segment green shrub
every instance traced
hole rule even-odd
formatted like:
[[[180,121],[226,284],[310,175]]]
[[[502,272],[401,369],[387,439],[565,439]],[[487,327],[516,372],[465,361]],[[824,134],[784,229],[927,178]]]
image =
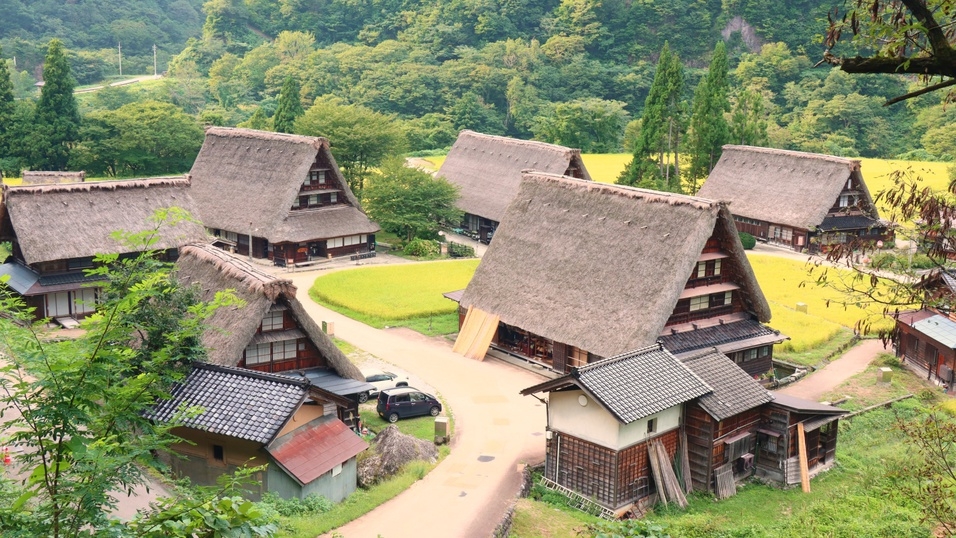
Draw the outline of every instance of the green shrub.
[[[751,234],[744,232],[739,232],[740,239],[744,249],[749,250],[753,249],[756,245],[756,239]]]
[[[329,511],[334,505],[330,500],[324,497],[313,493],[308,495],[303,499],[296,498],[284,499],[280,497],[274,492],[268,492],[263,495],[261,504],[265,505],[284,517],[319,514]]]
[[[448,252],[450,257],[475,257],[475,252],[474,248],[468,245],[453,242],[449,242],[448,247]]]
[[[665,533],[665,527],[648,520],[638,519],[630,519],[632,520],[612,521],[603,521],[589,525],[587,529],[591,534],[597,538],[670,538],[670,535]]]
[[[912,269],[929,269],[935,267],[936,265],[927,255],[923,254],[915,254],[912,258],[910,265]]]
[[[437,256],[440,252],[440,244],[436,241],[421,239],[414,239],[406,245],[403,251],[405,255],[420,257]]]
[[[875,366],[882,366],[896,368],[900,368],[900,362],[897,357],[890,353],[880,353],[877,358],[875,362]]]

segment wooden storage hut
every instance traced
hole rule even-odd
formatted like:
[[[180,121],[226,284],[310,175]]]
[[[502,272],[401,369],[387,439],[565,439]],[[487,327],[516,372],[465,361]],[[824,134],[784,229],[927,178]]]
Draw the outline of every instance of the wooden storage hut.
[[[243,302],[242,306],[225,306],[217,309],[207,321],[207,327],[201,341],[207,351],[206,360],[213,364],[309,378],[313,385],[341,397],[337,416],[352,427],[358,418],[358,398],[373,388],[359,371],[310,317],[296,297],[296,288],[289,280],[281,279],[262,271],[236,256],[210,245],[190,245],[181,249],[181,256],[177,262],[176,277],[182,285],[199,287],[202,300],[210,301],[219,293],[229,290]]]
[[[464,213],[462,228],[482,242],[489,243],[508,206],[517,194],[523,171],[533,170],[590,180],[579,150],[541,142],[521,140],[507,137],[483,134],[468,130],[462,130],[437,174],[460,188],[458,206]]]
[[[526,175],[475,275],[460,298],[461,331],[455,347],[478,359],[488,352],[509,354],[542,364],[560,374],[595,361],[659,342],[678,357],[714,347],[730,356],[751,376],[770,371],[773,345],[788,338],[763,324],[770,320],[770,310],[745,255],[729,211],[724,204],[701,198],[585,181],[558,175],[531,172]]]
[[[357,488],[356,456],[369,445],[335,416],[337,396],[311,385],[309,380],[197,362],[186,379],[172,390],[170,398],[159,403],[148,412],[148,417],[159,423],[176,424],[171,432],[183,439],[169,448],[179,455],[165,458],[173,471],[199,485],[212,486],[218,477],[247,465],[267,464],[267,471],[256,475],[258,483],[250,488],[249,496],[257,501],[265,492],[274,492],[284,498],[303,498],[310,494],[318,494],[338,503]],[[202,411],[193,416],[184,416],[183,411],[196,407]]]
[[[12,254],[0,268],[0,274],[10,276],[7,285],[22,296],[37,318],[52,318],[67,326],[75,326],[76,320],[94,312],[99,292],[96,283],[101,277],[89,276],[84,271],[94,266],[94,257],[99,254],[116,253],[123,255],[133,254],[135,248],[114,237],[114,232],[140,232],[156,229],[155,241],[149,248],[160,251],[165,260],[175,260],[180,245],[207,240],[201,225],[191,219],[157,225],[156,211],[177,207],[195,216],[196,209],[190,194],[188,177],[177,177],[23,186],[4,185],[0,207],[0,241],[11,241]]]
[[[193,181],[192,195],[196,201],[202,221],[221,247],[241,255],[269,259],[280,266],[374,251],[374,235],[380,228],[366,216],[331,154],[328,139],[234,128],[215,127],[207,130],[204,143],[190,173]]]
[[[935,309],[924,309],[902,312],[897,315],[895,340],[897,357],[924,373],[926,378],[943,384],[949,393],[953,390],[954,372],[956,368],[956,321]]]
[[[684,406],[684,423],[688,448],[691,474],[694,490],[714,492],[716,488],[716,473],[728,472],[737,480],[752,476],[754,470],[756,446],[756,433],[761,424],[763,408],[773,400],[771,394],[758,383],[739,369],[723,353],[713,350],[683,359],[683,363],[713,390]]]
[[[614,512],[647,498],[658,491],[647,452],[650,441],[661,441],[671,460],[678,448],[683,408],[687,403],[712,391],[707,384],[659,344],[573,368],[569,374],[522,390],[523,395],[548,392],[547,413],[545,478],[590,499]]]
[[[757,431],[756,439],[755,472],[757,477],[786,485],[800,484],[799,424],[803,425],[808,470],[810,477],[834,465],[840,419],[847,411],[828,405],[774,392],[774,400],[763,408],[761,426]]]
[[[728,145],[723,147],[722,155],[698,193],[699,196],[728,203],[739,230],[764,241],[785,246],[796,251],[822,252],[834,245],[856,241],[873,242],[891,239],[894,235],[881,220],[861,174],[861,161],[819,154],[748,146]]]

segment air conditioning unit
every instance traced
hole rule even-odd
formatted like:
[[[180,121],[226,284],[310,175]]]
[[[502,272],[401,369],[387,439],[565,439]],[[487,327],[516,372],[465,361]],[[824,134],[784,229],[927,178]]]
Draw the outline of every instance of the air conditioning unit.
[[[753,469],[754,461],[754,454],[750,453],[746,453],[739,457],[736,461],[736,469],[738,473],[748,472]]]
[[[953,380],[954,371],[950,367],[946,365],[941,365],[939,369],[939,373],[940,379],[944,382],[951,383]]]

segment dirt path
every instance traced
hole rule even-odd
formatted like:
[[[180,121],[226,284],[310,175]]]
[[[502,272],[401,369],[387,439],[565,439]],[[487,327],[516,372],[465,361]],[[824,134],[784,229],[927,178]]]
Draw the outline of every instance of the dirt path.
[[[850,378],[866,370],[867,366],[881,353],[886,351],[880,339],[868,339],[862,341],[850,349],[839,358],[833,361],[821,369],[794,383],[779,390],[778,392],[814,401],[819,401],[827,393],[831,391]]]
[[[333,321],[336,336],[415,375],[437,389],[454,414],[455,428],[451,454],[432,472],[396,498],[335,531],[347,538],[404,537],[489,537],[517,494],[521,481],[520,465],[542,461],[544,456],[545,407],[536,398],[519,396],[520,389],[542,382],[543,378],[531,372],[494,360],[479,362],[451,353],[451,341],[427,337],[407,329],[375,329],[317,305],[305,294],[319,272],[288,274],[300,291],[299,297],[309,314],[317,321]]]

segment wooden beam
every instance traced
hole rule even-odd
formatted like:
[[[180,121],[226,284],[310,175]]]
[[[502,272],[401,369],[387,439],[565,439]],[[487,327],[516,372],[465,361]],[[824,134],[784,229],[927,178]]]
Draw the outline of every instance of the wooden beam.
[[[689,494],[693,492],[693,483],[691,475],[691,470],[690,466],[688,441],[686,432],[682,427],[680,440],[682,451],[682,472],[684,480],[684,488],[686,493]]]
[[[801,421],[797,424],[798,442],[798,452],[800,469],[800,473],[802,489],[805,493],[810,493],[810,487],[807,455],[804,425]]]
[[[656,453],[656,450],[652,442],[648,442],[647,445],[649,462],[651,466],[653,477],[654,478],[660,501],[666,506],[668,501],[665,490],[666,489],[663,481],[660,467]]]

